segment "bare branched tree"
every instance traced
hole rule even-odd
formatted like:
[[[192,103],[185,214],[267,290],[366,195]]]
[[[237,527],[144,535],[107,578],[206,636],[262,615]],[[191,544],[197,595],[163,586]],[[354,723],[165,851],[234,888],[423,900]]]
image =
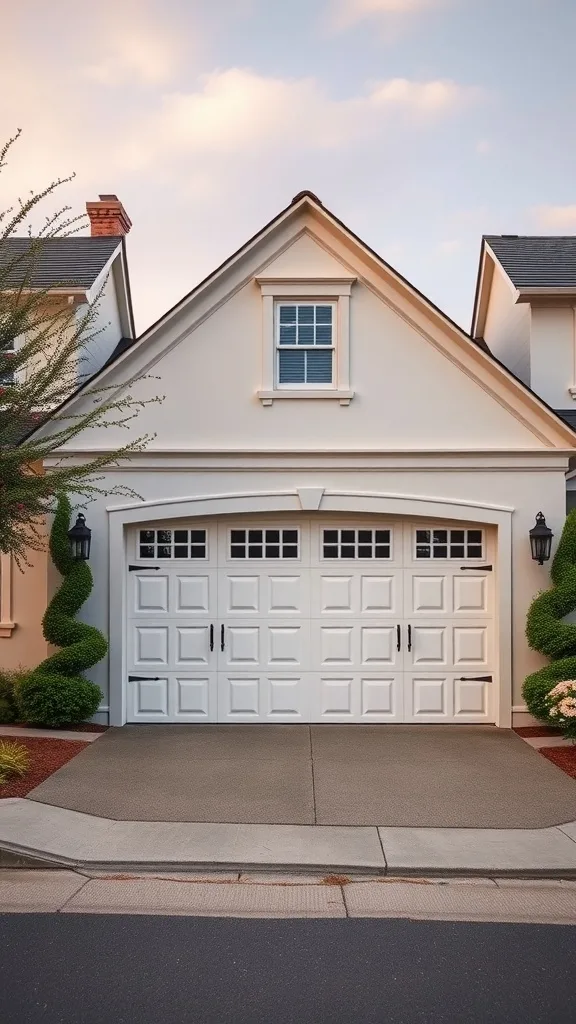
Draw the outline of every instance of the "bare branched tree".
[[[100,388],[90,385],[90,360],[87,354],[102,328],[97,326],[99,301],[79,307],[62,301],[62,293],[70,282],[64,280],[42,289],[33,286],[35,271],[52,239],[73,234],[85,225],[85,217],[70,216],[70,207],[64,206],[46,218],[39,230],[32,231],[29,217],[71,177],[54,181],[40,192],[33,192],[0,214],[0,552],[12,554],[19,565],[27,564],[27,551],[43,548],[43,524],[46,513],[54,510],[59,494],[78,495],[82,503],[101,493],[134,496],[134,492],[120,485],[103,489],[101,471],[147,446],[153,435],[133,436],[124,446],[79,464],[60,450],[88,427],[121,427],[132,433],[133,421],[146,404],[163,401],[160,396],[147,400],[135,399],[121,387]],[[65,403],[81,385],[84,392],[83,413],[68,412]],[[0,149],[0,173],[5,166],[10,149],[19,137],[19,132]],[[56,453],[59,460],[49,472],[44,472],[43,461]],[[37,429],[51,419],[50,434]]]

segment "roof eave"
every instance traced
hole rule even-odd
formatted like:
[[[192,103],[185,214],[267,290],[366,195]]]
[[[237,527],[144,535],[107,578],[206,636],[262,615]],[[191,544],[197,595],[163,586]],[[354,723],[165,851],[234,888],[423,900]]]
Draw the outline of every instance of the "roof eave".
[[[527,302],[533,299],[561,297],[566,298],[576,298],[576,286],[545,286],[541,287],[531,286],[517,287],[517,294],[516,303]]]

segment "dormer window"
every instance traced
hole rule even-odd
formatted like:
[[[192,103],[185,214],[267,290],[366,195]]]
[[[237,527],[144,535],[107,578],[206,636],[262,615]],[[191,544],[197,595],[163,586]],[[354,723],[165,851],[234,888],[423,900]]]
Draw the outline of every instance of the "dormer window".
[[[257,394],[263,405],[270,406],[277,399],[334,399],[344,406],[349,405],[354,394],[350,386],[350,297],[355,278],[308,278],[300,279],[259,277],[263,308],[262,357],[262,385]]]
[[[310,387],[315,388],[333,387],[335,335],[335,304],[307,302],[291,303],[277,302],[276,307],[276,379],[278,388]]]

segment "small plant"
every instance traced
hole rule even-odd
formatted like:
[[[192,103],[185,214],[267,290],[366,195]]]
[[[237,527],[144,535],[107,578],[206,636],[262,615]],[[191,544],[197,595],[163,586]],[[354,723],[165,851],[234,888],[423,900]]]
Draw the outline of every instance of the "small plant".
[[[16,720],[18,716],[16,693],[17,688],[25,677],[26,673],[23,669],[13,670],[0,669],[0,724],[10,724]]]
[[[548,694],[545,700],[548,707],[548,711],[551,724],[558,726],[563,732],[566,737],[576,740],[576,680],[566,680],[557,684]]]
[[[13,741],[0,741],[0,785],[8,780],[13,776],[22,776],[27,772],[30,763],[29,754],[27,748],[21,744]]]

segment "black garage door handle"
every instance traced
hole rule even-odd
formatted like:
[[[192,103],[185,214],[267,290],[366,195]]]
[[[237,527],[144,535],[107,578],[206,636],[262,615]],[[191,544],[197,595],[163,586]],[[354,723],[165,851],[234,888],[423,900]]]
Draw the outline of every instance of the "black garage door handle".
[[[225,648],[225,628],[223,623],[221,626],[220,649],[223,652]]]

